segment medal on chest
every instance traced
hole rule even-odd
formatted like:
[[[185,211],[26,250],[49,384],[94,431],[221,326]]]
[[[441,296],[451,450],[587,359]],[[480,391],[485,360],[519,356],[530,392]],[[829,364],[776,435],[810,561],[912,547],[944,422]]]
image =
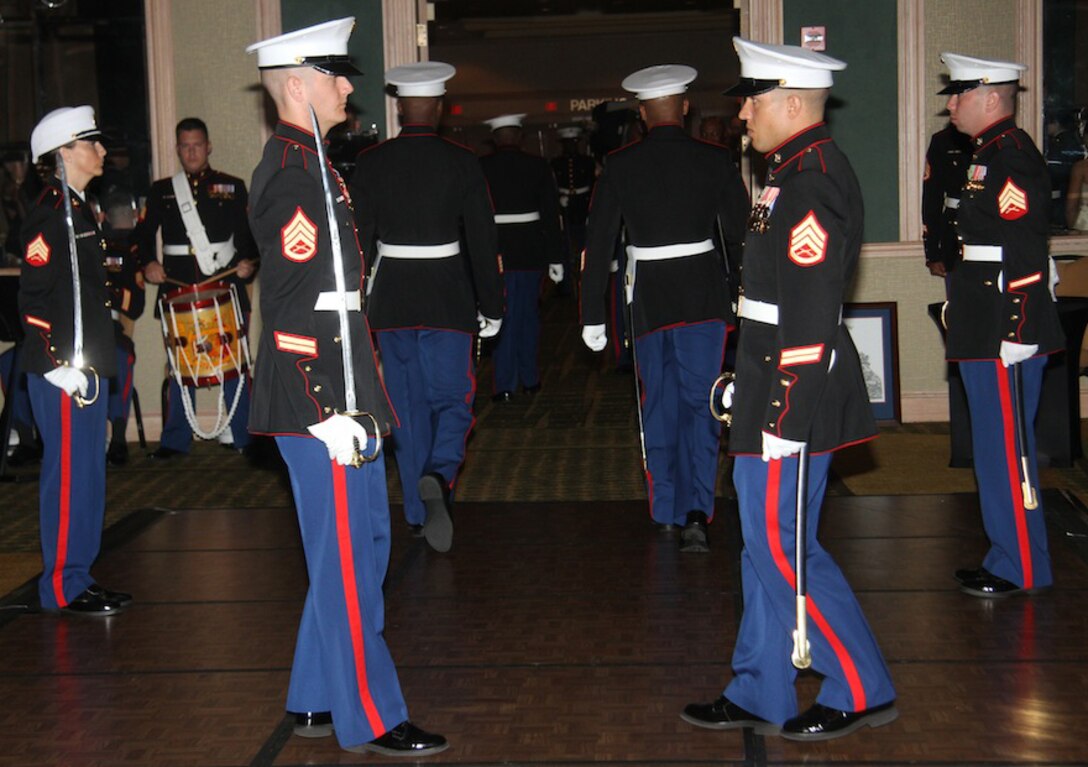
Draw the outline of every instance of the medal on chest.
[[[968,167],[967,176],[967,180],[964,187],[967,191],[971,191],[975,192],[983,190],[987,169],[985,165],[972,164]]]
[[[761,235],[769,229],[769,219],[780,191],[779,187],[769,186],[764,188],[751,213],[748,224],[748,230]]]

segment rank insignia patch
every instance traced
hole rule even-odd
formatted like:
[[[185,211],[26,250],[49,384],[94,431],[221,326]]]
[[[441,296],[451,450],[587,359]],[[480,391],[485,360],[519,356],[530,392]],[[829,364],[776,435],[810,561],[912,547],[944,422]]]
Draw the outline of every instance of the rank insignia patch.
[[[281,230],[282,251],[284,256],[290,260],[297,262],[304,262],[309,260],[316,254],[317,246],[317,227],[305,214],[299,206],[292,218]]]
[[[826,256],[828,234],[819,223],[814,211],[810,211],[790,232],[788,255],[791,261],[801,266],[807,267],[820,263]]]
[[[998,208],[1001,218],[1008,220],[1015,220],[1028,213],[1028,200],[1025,192],[1021,189],[1009,177],[998,195]]]
[[[24,258],[26,264],[36,267],[40,267],[48,264],[50,258],[51,250],[41,233],[35,239],[28,243]]]

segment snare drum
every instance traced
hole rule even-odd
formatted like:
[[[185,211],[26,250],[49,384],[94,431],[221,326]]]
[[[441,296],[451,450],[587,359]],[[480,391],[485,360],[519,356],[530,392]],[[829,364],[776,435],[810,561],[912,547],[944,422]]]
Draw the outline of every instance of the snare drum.
[[[206,387],[220,384],[224,381],[238,377],[247,368],[248,356],[237,295],[234,286],[223,282],[215,282],[200,286],[179,288],[164,295],[160,302],[164,339],[170,364],[186,386]]]

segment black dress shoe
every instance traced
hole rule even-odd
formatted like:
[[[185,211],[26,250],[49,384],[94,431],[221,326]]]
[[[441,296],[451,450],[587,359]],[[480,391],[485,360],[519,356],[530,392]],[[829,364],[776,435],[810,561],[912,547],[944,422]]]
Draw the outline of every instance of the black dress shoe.
[[[684,721],[700,727],[717,730],[729,730],[751,728],[758,734],[775,735],[779,733],[779,726],[753,714],[735,704],[723,695],[713,702],[705,704],[688,704],[680,716]]]
[[[97,584],[93,584],[59,610],[59,612],[71,614],[102,617],[116,614],[124,610],[127,605],[111,598],[110,593]],[[128,599],[131,603],[131,595]]]
[[[187,454],[185,452],[176,450],[165,446],[161,446],[154,451],[147,454],[147,458],[162,461],[168,460],[176,456],[182,456]]]
[[[129,453],[127,443],[123,442],[111,442],[107,452],[107,460],[110,465],[117,466],[121,466],[127,464],[129,457]]]
[[[418,490],[426,509],[426,521],[423,527],[423,535],[429,545],[435,550],[443,553],[449,551],[452,545],[453,525],[449,510],[448,489],[443,477],[436,473],[429,473],[419,479]]]
[[[781,734],[783,738],[800,741],[816,741],[829,740],[845,736],[863,727],[878,727],[892,722],[899,716],[892,700],[891,702],[857,712],[849,712],[833,709],[817,703],[799,716],[786,721],[782,726]]]
[[[347,747],[343,750],[356,753],[372,752],[391,757],[421,757],[440,753],[448,748],[448,742],[443,736],[426,732],[409,722],[405,721],[378,738],[359,746]]]
[[[708,519],[706,513],[699,511],[688,512],[686,522],[681,532],[680,548],[681,552],[709,552],[707,532]]]
[[[412,537],[424,537],[424,525],[418,524],[409,524],[408,527]]]
[[[987,571],[983,569],[977,577],[961,581],[960,591],[970,595],[983,598],[1003,598],[1016,595],[1036,593],[1046,587],[1035,589],[1026,589]]]
[[[308,738],[320,738],[332,735],[334,729],[330,712],[305,712],[295,714],[294,734]]]
[[[512,401],[513,397],[513,393],[510,391],[500,391],[491,396],[491,401],[497,403],[507,403]]]
[[[658,532],[669,534],[674,532],[678,529],[677,525],[670,523],[663,523],[655,521],[651,521],[653,526]]]
[[[955,571],[954,576],[956,580],[962,584],[970,580],[974,580],[987,573],[987,572],[984,568],[978,567],[980,568],[966,569],[959,569]]]
[[[39,462],[42,456],[43,450],[40,445],[26,444],[19,443],[12,451],[7,460],[7,465],[11,467],[16,467],[28,465]]]
[[[131,605],[133,601],[132,595],[128,593],[114,591],[96,584],[89,588],[100,590],[103,595],[109,600],[117,603],[124,607]]]

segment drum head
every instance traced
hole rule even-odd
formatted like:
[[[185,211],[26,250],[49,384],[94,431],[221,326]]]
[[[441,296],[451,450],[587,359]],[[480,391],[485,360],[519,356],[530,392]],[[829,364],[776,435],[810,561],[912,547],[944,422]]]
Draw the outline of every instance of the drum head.
[[[164,304],[178,308],[185,307],[200,308],[213,305],[217,300],[221,302],[228,299],[230,292],[229,286],[222,282],[214,282],[199,287],[195,286],[184,288],[179,288],[166,294],[162,300]]]

